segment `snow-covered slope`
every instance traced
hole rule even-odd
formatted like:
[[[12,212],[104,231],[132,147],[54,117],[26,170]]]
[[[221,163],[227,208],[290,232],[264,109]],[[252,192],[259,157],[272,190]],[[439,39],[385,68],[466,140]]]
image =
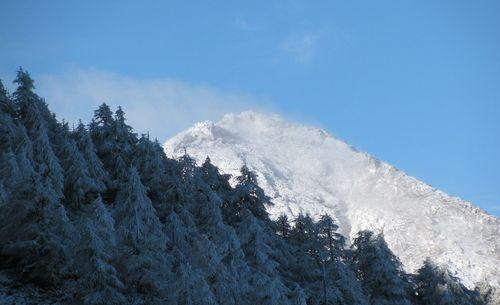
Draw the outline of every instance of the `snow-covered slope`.
[[[292,123],[277,116],[246,112],[236,115],[228,114],[219,123],[201,122],[166,142],[164,147],[167,155],[178,156],[184,153],[184,148],[200,163],[208,156],[225,173],[236,175],[244,162],[258,174],[260,184],[276,204],[270,210],[272,217],[284,213],[295,215],[301,211],[316,216],[327,212],[337,219],[343,234],[353,237],[359,230],[367,229],[383,231],[389,245],[410,272],[420,266],[426,257],[431,257],[435,262],[448,264],[467,285],[486,279],[498,288],[500,281],[499,269],[500,263],[500,221],[472,204],[446,194],[365,153],[359,152],[352,147],[320,129]]]

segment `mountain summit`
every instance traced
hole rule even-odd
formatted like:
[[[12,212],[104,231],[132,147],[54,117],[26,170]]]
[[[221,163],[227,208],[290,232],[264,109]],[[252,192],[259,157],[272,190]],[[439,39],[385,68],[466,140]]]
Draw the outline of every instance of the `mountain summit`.
[[[227,114],[218,123],[202,122],[168,140],[164,146],[167,155],[178,156],[188,152],[200,165],[207,156],[223,172],[236,176],[244,163],[257,174],[259,183],[275,204],[268,209],[274,219],[282,213],[295,216],[301,212],[317,217],[325,212],[331,214],[340,226],[341,233],[353,237],[358,231],[367,229],[382,232],[391,248],[400,259],[408,271],[414,271],[422,265],[427,256],[437,263],[446,265],[469,286],[485,280],[498,287],[500,283],[500,237],[500,220],[470,203],[444,193],[382,161],[357,150],[323,130],[290,122],[278,116],[249,111],[238,114]]]

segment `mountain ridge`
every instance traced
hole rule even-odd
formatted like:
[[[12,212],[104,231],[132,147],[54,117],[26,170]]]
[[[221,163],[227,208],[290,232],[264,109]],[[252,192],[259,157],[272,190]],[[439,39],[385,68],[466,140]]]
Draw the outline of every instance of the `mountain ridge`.
[[[217,123],[206,121],[197,124],[167,141],[163,147],[168,155],[177,156],[184,153],[184,148],[200,163],[208,156],[224,172],[234,175],[242,164],[246,164],[257,173],[259,182],[275,204],[269,211],[274,218],[281,213],[292,215],[304,212],[316,217],[325,212],[333,215],[339,224],[342,234],[352,237],[358,231],[364,229],[383,231],[391,248],[401,259],[407,270],[415,271],[427,256],[449,266],[469,286],[486,279],[495,286],[500,286],[498,264],[500,255],[498,234],[500,223],[497,218],[469,202],[447,194],[391,165],[353,147],[322,129],[289,122],[277,115],[270,115],[248,110],[240,114],[227,114]]]

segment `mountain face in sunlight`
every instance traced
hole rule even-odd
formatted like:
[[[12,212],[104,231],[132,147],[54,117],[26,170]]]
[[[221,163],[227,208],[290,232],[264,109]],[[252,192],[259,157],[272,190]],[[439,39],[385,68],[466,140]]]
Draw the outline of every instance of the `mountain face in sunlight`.
[[[499,283],[499,236],[500,220],[472,204],[444,193],[365,153],[360,152],[322,130],[317,128],[291,123],[277,116],[251,112],[246,112],[239,114],[227,114],[219,123],[202,122],[167,141],[164,146],[167,156],[183,155],[185,150],[200,163],[208,156],[225,173],[236,175],[240,167],[244,164],[257,173],[259,183],[275,204],[270,209],[271,216],[275,218],[282,213],[295,216],[302,212],[310,214],[314,219],[324,213],[333,214],[342,234],[353,237],[360,230],[373,230],[383,233],[390,247],[401,260],[408,271],[415,271],[427,257],[438,263],[448,265],[468,286],[486,279],[497,287]]]

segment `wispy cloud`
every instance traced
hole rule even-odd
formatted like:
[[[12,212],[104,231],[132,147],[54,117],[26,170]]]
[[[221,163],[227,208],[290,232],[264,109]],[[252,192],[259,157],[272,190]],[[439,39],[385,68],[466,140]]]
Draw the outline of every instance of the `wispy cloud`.
[[[291,54],[296,61],[302,64],[307,64],[312,60],[318,46],[318,41],[319,35],[314,33],[303,33],[299,34],[294,34],[292,35],[282,43],[282,49]]]
[[[54,113],[72,123],[76,123],[80,118],[87,122],[91,119],[93,110],[104,101],[115,109],[119,105],[123,107],[129,122],[138,132],[149,132],[160,140],[164,140],[168,137],[190,126],[197,121],[208,120],[217,120],[224,114],[230,112],[237,112],[258,107],[267,99],[238,92],[228,92],[204,85],[195,85],[172,79],[141,79],[99,70],[91,70],[73,69],[63,74],[35,76],[38,94],[45,97]]]

